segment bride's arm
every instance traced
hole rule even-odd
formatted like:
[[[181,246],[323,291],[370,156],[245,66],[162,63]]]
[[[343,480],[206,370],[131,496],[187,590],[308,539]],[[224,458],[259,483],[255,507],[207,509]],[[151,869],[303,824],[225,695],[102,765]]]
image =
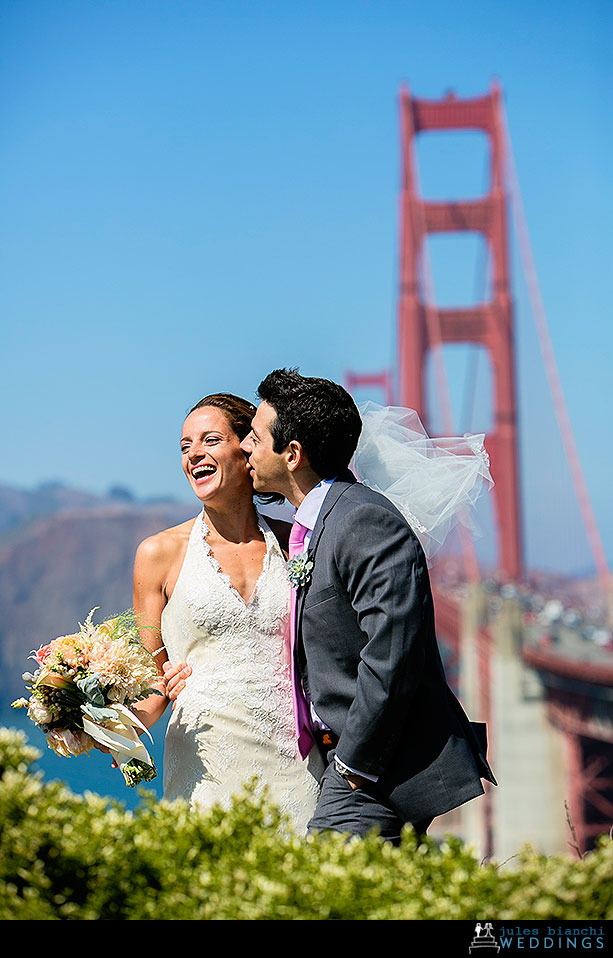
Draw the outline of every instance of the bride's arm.
[[[148,728],[162,716],[169,702],[164,666],[169,661],[162,642],[161,627],[161,616],[166,603],[165,585],[169,566],[169,549],[163,533],[144,540],[138,548],[134,564],[133,607],[136,615],[141,641],[154,654],[159,676],[157,687],[164,695],[152,695],[135,706],[134,711]]]

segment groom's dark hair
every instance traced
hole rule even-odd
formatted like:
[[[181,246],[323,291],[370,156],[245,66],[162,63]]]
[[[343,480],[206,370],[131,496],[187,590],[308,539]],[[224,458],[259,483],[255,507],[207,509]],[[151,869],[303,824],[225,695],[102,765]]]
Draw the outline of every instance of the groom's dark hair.
[[[277,369],[265,377],[258,388],[258,397],[273,407],[277,416],[271,428],[275,453],[281,453],[293,439],[300,443],[314,472],[322,478],[333,478],[346,470],[355,451],[362,427],[361,418],[353,398],[342,386],[322,378],[302,376],[297,369]]]

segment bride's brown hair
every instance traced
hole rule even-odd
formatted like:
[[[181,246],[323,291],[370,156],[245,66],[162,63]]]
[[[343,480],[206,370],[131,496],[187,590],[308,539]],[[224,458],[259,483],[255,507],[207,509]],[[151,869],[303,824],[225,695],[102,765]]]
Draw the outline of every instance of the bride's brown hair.
[[[251,430],[251,423],[256,411],[255,405],[240,397],[227,393],[216,393],[202,399],[190,409],[188,415],[200,408],[209,407],[217,408],[224,412],[233,430],[241,441],[246,437]]]

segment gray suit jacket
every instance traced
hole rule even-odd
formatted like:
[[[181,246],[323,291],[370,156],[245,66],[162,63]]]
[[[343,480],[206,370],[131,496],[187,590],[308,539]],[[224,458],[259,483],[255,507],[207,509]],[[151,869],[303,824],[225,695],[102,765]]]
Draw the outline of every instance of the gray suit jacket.
[[[310,541],[309,552],[315,562],[309,583],[299,590],[297,602],[297,655],[305,686],[318,715],[338,737],[337,755],[346,765],[378,777],[377,788],[405,821],[415,821],[441,814],[483,793],[481,776],[495,782],[485,756],[484,726],[472,726],[447,684],[436,639],[432,596],[425,556],[413,531],[389,500],[361,484],[349,473],[334,482],[326,497]]]

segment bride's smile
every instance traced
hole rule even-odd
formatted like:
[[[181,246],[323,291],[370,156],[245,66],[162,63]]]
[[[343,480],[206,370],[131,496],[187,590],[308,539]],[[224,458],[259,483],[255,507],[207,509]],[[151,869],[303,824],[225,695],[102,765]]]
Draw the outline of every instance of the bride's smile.
[[[197,465],[190,469],[192,477],[197,484],[201,484],[212,476],[217,472],[217,468],[215,464],[211,463],[209,464]]]

